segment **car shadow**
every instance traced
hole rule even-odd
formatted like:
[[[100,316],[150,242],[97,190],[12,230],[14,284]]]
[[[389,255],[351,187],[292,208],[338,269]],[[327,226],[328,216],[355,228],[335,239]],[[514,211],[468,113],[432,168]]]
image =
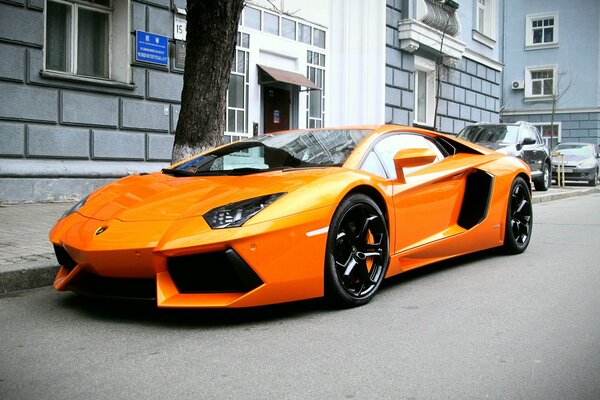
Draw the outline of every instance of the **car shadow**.
[[[273,305],[235,309],[180,309],[158,308],[154,301],[142,301],[86,297],[70,293],[61,293],[57,301],[57,306],[84,317],[96,320],[104,320],[108,322],[129,323],[152,327],[160,326],[183,329],[190,328],[202,328],[206,329],[267,323],[306,316],[351,310],[335,308],[322,298]],[[405,284],[424,279],[431,275],[494,257],[498,257],[498,251],[493,249],[454,258],[415,269],[390,278],[385,280],[380,290],[385,291],[398,288]]]

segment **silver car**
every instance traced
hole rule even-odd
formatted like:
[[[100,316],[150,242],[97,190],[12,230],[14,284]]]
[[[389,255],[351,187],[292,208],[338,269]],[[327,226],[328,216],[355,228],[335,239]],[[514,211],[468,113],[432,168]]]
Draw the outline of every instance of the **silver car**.
[[[567,181],[585,181],[591,186],[596,186],[600,177],[599,154],[595,145],[586,143],[561,143],[555,147],[552,153],[552,161],[553,167],[552,171],[553,179],[557,179],[557,169],[559,161],[558,154],[562,154],[564,162],[564,179]]]

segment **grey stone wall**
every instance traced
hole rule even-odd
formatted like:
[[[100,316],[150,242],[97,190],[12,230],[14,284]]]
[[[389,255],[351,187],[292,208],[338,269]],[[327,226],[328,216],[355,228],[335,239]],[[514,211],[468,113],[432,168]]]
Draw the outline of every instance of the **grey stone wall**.
[[[97,186],[128,172],[152,171],[168,164],[179,114],[183,74],[173,68],[173,58],[169,59],[169,67],[136,62],[134,58],[135,30],[141,30],[168,36],[172,47],[174,7],[185,8],[185,0],[131,0],[130,8],[131,82],[127,85],[113,85],[52,78],[41,73],[43,65],[44,27],[44,0],[0,0],[0,185],[0,202],[13,201],[46,201],[83,196]],[[48,167],[41,172],[38,163],[48,159]]]
[[[441,74],[441,86],[436,123],[436,129],[444,133],[457,134],[468,124],[476,122],[497,122],[499,118],[499,112],[501,92],[501,73],[494,69],[467,58],[463,57],[457,64]],[[414,118],[414,55],[401,50],[397,30],[398,22],[402,17],[402,0],[387,0],[386,23],[386,122],[404,125],[412,125]]]
[[[498,122],[501,90],[501,72],[464,57],[456,65],[442,74],[440,97],[438,101],[438,112],[437,129],[446,133],[458,134],[466,125],[477,122]]]

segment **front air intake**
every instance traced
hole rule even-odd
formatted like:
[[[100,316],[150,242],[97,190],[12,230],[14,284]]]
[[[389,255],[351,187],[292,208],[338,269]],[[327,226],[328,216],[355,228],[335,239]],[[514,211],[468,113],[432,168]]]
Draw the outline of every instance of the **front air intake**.
[[[216,252],[174,257],[168,258],[168,270],[177,288],[180,293],[245,293],[260,286],[263,282],[244,260],[233,249],[222,252]]]
[[[77,264],[77,263],[68,253],[64,248],[60,246],[54,245],[54,250],[58,263],[62,266],[69,271],[73,270]]]

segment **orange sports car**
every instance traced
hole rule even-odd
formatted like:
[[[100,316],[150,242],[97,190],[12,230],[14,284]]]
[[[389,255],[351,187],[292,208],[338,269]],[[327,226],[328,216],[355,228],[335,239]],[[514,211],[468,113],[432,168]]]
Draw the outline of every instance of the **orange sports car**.
[[[153,299],[159,307],[248,307],[324,296],[341,307],[359,306],[371,300],[385,277],[455,256],[499,246],[512,255],[523,252],[529,244],[533,222],[529,170],[522,161],[446,135],[411,127],[384,125],[290,131],[264,135],[221,146],[157,172],[126,177],[97,190],[65,213],[49,234],[61,267],[53,285],[58,291],[68,290],[85,295]]]

